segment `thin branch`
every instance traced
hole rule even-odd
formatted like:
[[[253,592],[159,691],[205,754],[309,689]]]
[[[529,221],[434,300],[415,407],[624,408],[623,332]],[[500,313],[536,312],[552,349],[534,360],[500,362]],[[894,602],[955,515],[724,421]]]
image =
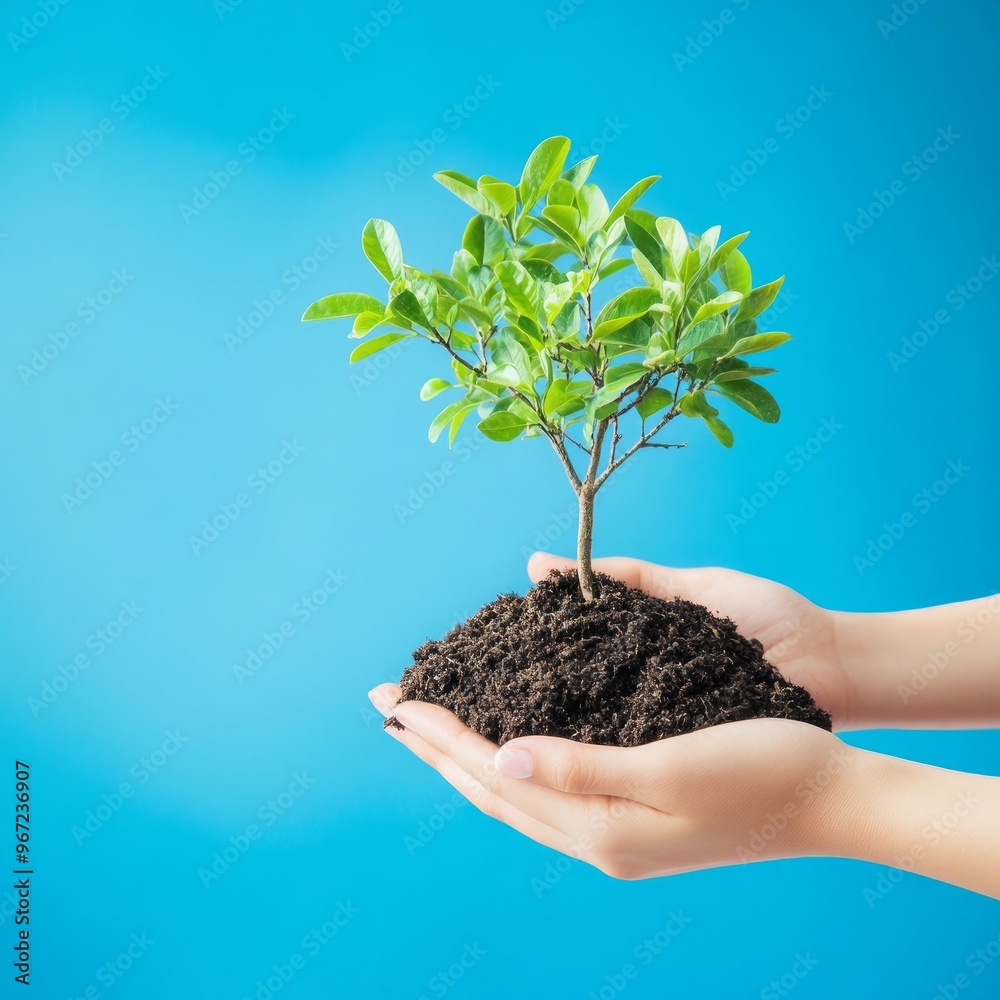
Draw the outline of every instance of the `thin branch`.
[[[582,485],[581,479],[575,468],[563,443],[556,434],[545,428],[544,432],[548,438],[561,461],[572,486],[577,493],[580,490]]]
[[[582,443],[578,441],[566,432],[563,432],[563,437],[589,456],[591,448],[588,448]]]
[[[618,427],[619,414],[617,412],[611,419],[613,430],[610,450],[608,464],[613,466],[617,446],[620,441],[622,436],[619,432]]]
[[[678,370],[678,377],[674,389],[672,406],[676,408],[680,389],[683,379],[683,369]]]
[[[496,330],[495,324],[484,337],[476,325],[476,335],[480,361],[484,372],[488,366],[486,349],[489,342]]]
[[[467,359],[458,354],[450,344],[450,340],[445,338],[435,329],[431,331],[436,341],[447,350],[452,357],[463,365],[472,372],[481,376],[485,376],[485,371],[476,366],[472,365]]]
[[[687,446],[687,442],[681,443],[669,443],[645,442],[639,447],[646,448],[662,448],[666,449],[673,448],[682,448]]]
[[[659,422],[655,425],[653,429],[646,433],[622,455],[606,468],[600,477],[596,480],[595,489],[599,489],[612,473],[617,470],[620,466],[643,447],[673,419],[678,415],[679,411],[676,406],[672,406]]]
[[[646,394],[654,388],[664,376],[664,373],[656,376],[653,380],[645,384],[637,394],[635,398],[625,407],[617,411],[617,416],[620,417],[631,411]],[[633,386],[622,395],[622,399],[631,392],[635,390],[637,386]],[[643,377],[648,379],[648,376]]]
[[[603,447],[603,441],[611,418],[599,420],[595,431],[587,470],[584,483],[592,486],[595,492],[600,481],[597,474]]]

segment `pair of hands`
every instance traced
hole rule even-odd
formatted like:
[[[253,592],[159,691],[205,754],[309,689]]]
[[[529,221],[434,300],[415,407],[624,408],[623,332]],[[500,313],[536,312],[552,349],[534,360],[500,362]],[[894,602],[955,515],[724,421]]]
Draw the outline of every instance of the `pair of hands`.
[[[864,755],[818,727],[787,720],[763,719],[726,724],[634,748],[595,746],[553,737],[524,737],[498,748],[439,706],[413,701],[401,702],[399,686],[385,683],[369,693],[373,704],[385,716],[393,715],[402,727],[385,730],[436,770],[478,808],[545,845],[585,861],[617,878],[636,879],[746,861],[819,854],[859,854],[841,819],[856,803],[857,790],[872,783]],[[842,729],[857,723],[855,691],[839,656],[833,616],[786,587],[725,569],[671,569],[628,559],[595,560],[595,569],[658,597],[684,597],[734,621],[744,635],[761,640],[765,656],[787,679],[806,688]],[[573,561],[538,553],[529,562],[529,576],[536,582],[553,570],[573,569]]]

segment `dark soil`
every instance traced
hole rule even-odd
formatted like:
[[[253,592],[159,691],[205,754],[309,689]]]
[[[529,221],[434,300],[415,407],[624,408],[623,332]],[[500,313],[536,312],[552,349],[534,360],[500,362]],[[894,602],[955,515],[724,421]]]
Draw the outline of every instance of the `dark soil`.
[[[427,642],[414,653],[414,663],[404,671],[400,682],[404,699],[428,701],[448,708],[470,727],[497,744],[524,735],[562,736],[587,743],[634,746],[722,723],[764,717],[795,719],[831,730],[831,719],[804,688],[787,682],[764,658],[761,643],[741,636],[731,621],[714,616],[705,607],[678,599],[665,601],[600,575],[600,595],[591,603],[583,601],[575,574],[552,574],[522,596],[504,594],[438,640]]]

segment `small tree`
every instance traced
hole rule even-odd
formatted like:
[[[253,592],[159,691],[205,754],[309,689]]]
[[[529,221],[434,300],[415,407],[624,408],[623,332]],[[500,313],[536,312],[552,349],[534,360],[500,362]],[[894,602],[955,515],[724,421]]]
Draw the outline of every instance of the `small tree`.
[[[459,395],[431,421],[431,442],[447,431],[450,444],[473,410],[482,434],[499,443],[537,436],[548,438],[579,500],[578,578],[584,598],[591,601],[599,590],[591,562],[595,496],[611,475],[641,449],[683,447],[653,439],[678,415],[702,420],[723,445],[731,447],[734,436],[710,401],[711,394],[728,399],[765,422],[777,422],[780,407],[756,378],[775,370],[751,366],[743,357],[773,348],[791,338],[784,332],[759,332],[755,318],[775,300],[783,278],[753,289],[749,264],[739,249],[746,232],[719,243],[720,226],[690,238],[678,221],[636,209],[637,200],[659,177],[638,180],[611,208],[599,187],[587,182],[596,155],[563,170],[571,141],[561,136],[543,141],[530,155],[517,186],[486,174],[477,180],[447,169],[434,178],[475,210],[448,273],[405,265],[397,233],[387,221],[374,219],[365,225],[361,244],[367,257],[389,285],[387,305],[365,293],[338,293],[321,298],[304,312],[304,321],[354,317],[351,338],[366,338],[349,358],[355,363],[406,339],[420,337],[437,345],[450,359],[450,375],[429,380],[420,391],[425,401],[451,390]],[[595,312],[592,302],[599,285],[618,272],[633,266],[643,284],[623,288]],[[617,252],[630,243],[629,257]]]

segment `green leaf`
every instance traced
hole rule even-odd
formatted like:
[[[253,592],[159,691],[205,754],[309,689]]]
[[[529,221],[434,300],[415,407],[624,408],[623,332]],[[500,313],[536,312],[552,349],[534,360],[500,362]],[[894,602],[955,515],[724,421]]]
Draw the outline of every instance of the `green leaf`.
[[[721,231],[721,226],[717,225],[705,231],[701,236],[696,238],[695,244],[706,260],[711,258],[715,251]]]
[[[679,349],[681,355],[685,356],[694,350],[704,347],[709,347],[722,333],[724,326],[724,321],[718,316],[712,316],[688,327],[682,332]]]
[[[652,175],[637,182],[622,195],[612,208],[605,224],[605,229],[609,228],[617,219],[622,218],[644,192],[660,179],[660,175]]]
[[[647,317],[640,317],[601,337],[601,344],[606,348],[619,346],[630,348],[634,350],[644,350],[649,344],[654,332],[654,327]]]
[[[762,367],[748,367],[720,372],[713,377],[713,383],[719,383],[728,382],[757,377],[763,377],[767,375],[775,373],[777,369]]]
[[[602,397],[619,395],[623,390],[649,375],[649,371],[645,368],[641,362],[625,362],[609,367],[605,373],[604,384],[600,393]]]
[[[389,314],[400,318],[408,323],[416,325],[428,330],[433,329],[432,325],[419,301],[411,290],[404,290],[390,300],[388,308]]]
[[[437,270],[433,270],[430,275],[437,287],[447,295],[454,299],[459,300],[465,297],[467,293],[467,289],[463,283],[456,279],[450,274]]]
[[[385,322],[384,314],[372,312],[362,312],[356,317],[349,337],[355,339],[361,338],[377,326]]]
[[[476,408],[478,404],[463,398],[451,403],[434,418],[428,431],[428,437],[431,443],[436,442],[445,428],[449,426],[456,417]]]
[[[630,219],[651,234],[656,234],[656,214],[639,208],[634,207],[626,213],[626,219]]]
[[[354,363],[370,356],[400,341],[415,336],[411,333],[393,332],[365,341],[353,350],[350,356],[350,362]]]
[[[602,280],[631,265],[634,262],[628,258],[612,258],[604,263],[600,268],[598,272],[598,277]]]
[[[577,190],[585,183],[591,172],[594,165],[598,158],[595,154],[580,161],[576,164],[569,168],[560,176],[571,184]]]
[[[717,391],[762,421],[769,423],[774,423],[778,421],[780,416],[780,407],[770,392],[758,383],[748,380],[729,382],[717,386]]]
[[[739,355],[762,352],[778,346],[792,339],[788,333],[780,332],[767,332],[741,338],[734,345],[723,357],[728,358]]]
[[[515,261],[501,261],[496,265],[494,270],[508,302],[521,314],[533,319],[537,319],[541,298],[537,285],[522,263]]]
[[[650,287],[659,290],[662,288],[664,279],[662,275],[646,256],[638,249],[633,246],[632,253],[632,258],[640,274]]]
[[[534,222],[542,229],[566,245],[568,251],[579,256],[583,256],[583,249],[576,235],[571,234],[551,219],[544,216],[532,217]],[[544,211],[550,211],[548,205]],[[554,208],[566,206],[551,206]]]
[[[566,205],[547,205],[542,211],[542,217],[554,224],[562,231],[570,236],[575,244],[580,244],[581,213],[574,207]]]
[[[552,285],[560,285],[568,281],[567,276],[547,260],[536,258],[525,258],[521,261],[525,269],[536,281]]]
[[[488,175],[484,175],[477,181],[477,188],[487,200],[498,209],[501,215],[506,216],[516,207],[516,190],[513,185]]]
[[[706,271],[711,257],[710,244],[700,244],[689,249],[685,255],[683,263],[680,269],[680,280],[689,285],[698,286],[706,275]]]
[[[598,314],[593,331],[594,338],[598,339],[622,327],[646,313],[653,304],[661,301],[657,291],[651,288],[638,287],[625,291],[608,303]]]
[[[467,417],[474,410],[479,407],[474,404],[463,407],[453,418],[449,426],[449,437],[448,435],[449,448],[452,446],[460,428]]]
[[[536,147],[530,155],[522,173],[518,188],[522,212],[526,214],[546,191],[561,172],[571,144],[568,138],[559,136],[546,139]]]
[[[636,406],[637,412],[642,420],[646,420],[654,414],[671,405],[673,401],[673,394],[667,390],[659,387],[654,387],[645,393],[639,400]]]
[[[769,307],[777,296],[783,282],[784,276],[774,281],[754,289],[746,295],[736,315],[739,320],[751,319],[759,315]]]
[[[489,349],[492,364],[496,366],[512,366],[520,376],[518,381],[531,386],[541,369],[537,354],[518,339],[513,328],[505,327],[497,332],[490,340]]]
[[[661,278],[666,278],[666,269],[664,263],[664,250],[657,237],[629,215],[625,217],[626,230],[635,250],[641,254]]]
[[[732,447],[733,441],[733,433],[725,423],[718,419],[718,411],[708,401],[703,390],[697,390],[684,395],[679,402],[679,409],[685,416],[703,419],[711,432],[725,447]]]
[[[678,220],[668,217],[661,217],[656,220],[656,228],[664,247],[676,273],[680,274],[683,265],[689,249],[688,239],[685,230]]]
[[[476,266],[480,266],[474,255],[464,248],[455,252],[451,269],[451,276],[464,288],[469,291],[469,273],[471,269]]]
[[[573,184],[564,178],[560,177],[555,180],[547,193],[546,199],[547,205],[559,205],[572,206],[576,198],[576,189]]]
[[[391,283],[402,276],[402,253],[397,233],[393,226],[385,220],[371,219],[365,225],[362,236],[362,245],[365,255],[384,278]]]
[[[581,326],[581,311],[578,302],[570,301],[551,319],[550,323],[558,338],[563,339],[571,338],[575,343]]]
[[[608,217],[609,209],[605,196],[597,185],[584,184],[577,193],[577,204],[579,208],[581,219],[581,229],[588,236],[601,229]]]
[[[486,376],[487,380],[497,385],[508,387],[516,387],[522,384],[523,380],[521,375],[517,369],[511,364],[503,364],[497,367],[491,368],[487,371]]]
[[[728,239],[713,252],[708,271],[709,275],[713,274],[725,265],[729,259],[730,255],[739,247],[750,233],[746,232],[734,236]]]
[[[498,221],[487,215],[479,214],[471,217],[463,236],[462,245],[480,265],[490,267],[503,259],[507,244],[502,225]]]
[[[508,442],[517,439],[527,427],[528,423],[523,417],[508,410],[492,412],[477,425],[479,430],[489,439],[500,442]]]
[[[708,401],[704,391],[699,389],[685,394],[679,400],[679,408],[682,414],[689,417],[717,416],[718,412]]]
[[[356,316],[364,312],[376,313],[380,317],[384,312],[384,307],[380,301],[369,295],[358,293],[336,293],[324,297],[311,304],[303,314],[302,321],[322,320]]]
[[[420,391],[420,400],[427,401],[437,396],[441,392],[452,387],[452,383],[440,378],[430,378],[423,386]]]
[[[553,379],[546,392],[543,401],[543,411],[548,419],[554,416],[566,416],[583,408],[584,404],[583,395],[587,393],[588,388],[585,384],[570,382],[563,378]]]
[[[742,297],[741,293],[734,291],[727,291],[700,306],[693,317],[691,324],[693,326],[701,321],[724,312],[737,303],[741,301]]]
[[[744,255],[738,250],[733,250],[729,254],[725,264],[718,268],[721,281],[727,289],[741,292],[745,296],[750,295],[752,284],[751,269]]]
[[[491,203],[477,187],[476,183],[472,178],[454,170],[444,170],[436,172],[432,177],[462,200],[468,204],[478,213],[491,214],[493,209]]]
[[[734,441],[734,436],[732,431],[726,423],[716,417],[704,417],[705,422],[711,432],[721,444],[728,448],[732,448]]]
[[[571,251],[570,247],[560,242],[548,242],[534,245],[523,245],[515,249],[519,260],[539,259],[553,262]]]

